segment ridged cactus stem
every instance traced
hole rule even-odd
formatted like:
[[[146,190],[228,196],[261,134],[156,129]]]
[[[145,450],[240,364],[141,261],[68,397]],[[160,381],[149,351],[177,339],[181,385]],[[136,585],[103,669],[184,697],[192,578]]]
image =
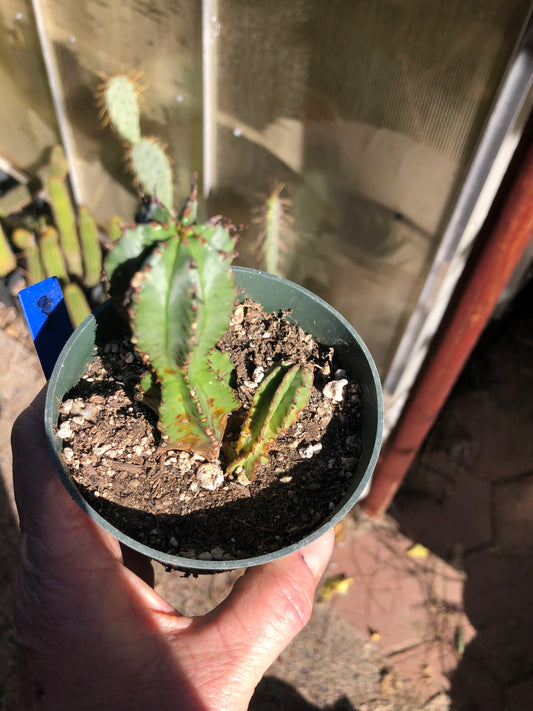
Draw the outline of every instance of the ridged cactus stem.
[[[259,238],[265,271],[280,276],[284,276],[282,266],[282,257],[286,249],[286,241],[289,236],[290,222],[287,211],[289,204],[289,200],[280,197],[285,185],[278,185],[272,192],[266,201],[261,212]]]
[[[95,222],[88,210],[84,207],[80,207],[78,224],[84,263],[84,276],[83,280],[84,284],[87,288],[91,288],[97,285],[101,281],[102,263],[102,254],[98,236],[98,230]]]
[[[13,244],[24,252],[25,257],[29,283],[34,284],[44,279],[45,275],[38,246],[33,232],[24,228],[17,228],[12,235]]]
[[[67,262],[69,273],[81,278],[83,274],[83,268],[81,251],[76,228],[75,215],[66,185],[63,181],[55,177],[51,177],[47,184],[51,202],[55,225],[56,225],[59,233],[61,245],[63,251]]]
[[[254,478],[258,465],[268,462],[268,452],[280,434],[287,430],[297,419],[299,414],[306,406],[310,396],[313,377],[310,369],[288,363],[273,367],[266,375],[255,393],[249,414],[242,428],[240,437],[234,448],[228,471],[243,471],[249,480]]]
[[[232,366],[228,355],[214,348],[227,329],[236,294],[233,275],[230,266],[233,257],[234,243],[226,228],[212,225],[181,227],[175,237],[157,248],[148,259],[130,310],[137,348],[154,370],[161,387],[160,425],[168,447],[192,451],[209,460],[217,459],[229,414],[239,406],[229,382]]]
[[[52,225],[44,228],[40,237],[39,242],[42,262],[47,277],[55,276],[64,284],[69,281],[67,269],[65,262],[59,243],[59,238],[57,230]]]
[[[84,293],[77,283],[69,283],[63,288],[64,297],[70,319],[74,328],[81,324],[84,319],[90,314],[90,308]]]
[[[16,258],[12,250],[8,240],[1,225],[0,226],[0,277],[3,278],[12,272],[17,266]]]

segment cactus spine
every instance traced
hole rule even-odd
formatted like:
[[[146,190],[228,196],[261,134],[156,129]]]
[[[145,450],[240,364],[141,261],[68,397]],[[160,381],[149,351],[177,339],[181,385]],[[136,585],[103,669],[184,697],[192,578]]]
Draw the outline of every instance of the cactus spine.
[[[249,481],[254,477],[258,466],[268,460],[268,452],[280,434],[296,422],[298,415],[305,407],[309,399],[313,380],[312,371],[301,366],[286,363],[273,367],[266,375],[255,393],[249,414],[241,430],[240,437],[234,448],[228,471],[243,470]]]
[[[0,276],[1,278],[5,277],[13,271],[16,267],[16,258],[12,250],[2,227],[0,223]]]
[[[116,130],[127,142],[130,146],[129,155],[132,169],[138,182],[148,194],[159,201],[168,209],[172,207],[174,190],[171,166],[164,151],[155,138],[141,136],[137,91],[134,84],[127,76],[116,76],[108,80],[101,92],[101,101],[103,108],[103,114]]]

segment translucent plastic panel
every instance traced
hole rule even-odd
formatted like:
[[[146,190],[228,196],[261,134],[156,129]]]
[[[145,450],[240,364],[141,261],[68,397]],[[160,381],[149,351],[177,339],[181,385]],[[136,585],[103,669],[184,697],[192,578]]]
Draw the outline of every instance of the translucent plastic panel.
[[[213,161],[213,208],[252,226],[241,242],[242,261],[262,265],[256,248],[261,240],[254,218],[272,187],[284,183],[292,225],[280,238],[279,272],[317,292],[348,317],[367,342],[384,375],[399,337],[413,307],[491,107],[530,12],[530,2],[501,0],[438,3],[421,0],[305,0],[257,2],[240,0],[219,0],[210,18],[211,60],[217,77],[215,108],[216,132],[207,150]]]
[[[141,95],[142,130],[145,135],[155,135],[166,147],[173,160],[176,182],[181,188],[178,199],[187,194],[192,172],[202,167],[202,31],[200,3],[183,0],[159,0],[118,3],[114,0],[85,0],[79,3],[68,0],[36,0],[36,6],[41,17],[51,70],[57,82],[56,90],[69,153],[72,159],[75,191],[81,202],[86,203],[101,221],[117,213],[125,219],[132,219],[137,199],[121,140],[100,122],[95,96],[103,76],[125,73],[135,76]]]
[[[0,155],[16,167],[30,171],[42,160],[42,156],[48,147],[57,142],[59,136],[53,104],[41,52],[38,34],[35,24],[30,0],[1,0],[0,9]]]

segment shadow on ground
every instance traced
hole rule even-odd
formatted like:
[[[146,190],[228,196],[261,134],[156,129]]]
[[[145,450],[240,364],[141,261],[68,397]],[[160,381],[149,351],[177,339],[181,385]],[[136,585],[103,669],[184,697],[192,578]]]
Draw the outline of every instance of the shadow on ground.
[[[271,711],[275,709],[278,711],[356,711],[350,702],[346,697],[341,698],[332,705],[320,707],[308,702],[291,686],[278,678],[266,676],[262,680],[257,687],[249,707],[249,711]]]
[[[461,639],[461,630],[457,630],[457,649],[464,652],[451,679],[451,704],[456,711],[517,711],[533,707],[533,615],[531,609],[531,593],[533,586],[533,369],[533,280],[519,294],[506,314],[485,332],[410,472],[391,512],[400,524],[404,533],[465,572],[464,609],[475,630],[472,640]]]

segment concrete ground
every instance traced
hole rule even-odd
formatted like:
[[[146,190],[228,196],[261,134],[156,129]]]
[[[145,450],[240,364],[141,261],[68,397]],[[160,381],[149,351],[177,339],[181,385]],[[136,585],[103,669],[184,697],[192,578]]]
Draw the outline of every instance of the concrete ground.
[[[252,711],[299,710],[372,711],[477,711],[520,711],[533,707],[533,618],[530,599],[533,586],[533,344],[533,286],[527,287],[502,319],[488,329],[449,399],[384,521],[371,522],[357,511],[345,519],[324,582],[327,599],[317,603],[310,623],[267,672],[250,705]],[[10,590],[14,574],[17,531],[10,486],[9,430],[16,413],[33,397],[43,382],[36,356],[24,345],[19,324],[0,309],[0,352],[3,364],[0,391],[0,463],[4,484],[0,497],[0,523],[4,532],[0,562],[0,709],[9,708],[14,676]],[[204,613],[226,596],[239,572],[188,580],[157,567],[157,589],[184,614]]]

